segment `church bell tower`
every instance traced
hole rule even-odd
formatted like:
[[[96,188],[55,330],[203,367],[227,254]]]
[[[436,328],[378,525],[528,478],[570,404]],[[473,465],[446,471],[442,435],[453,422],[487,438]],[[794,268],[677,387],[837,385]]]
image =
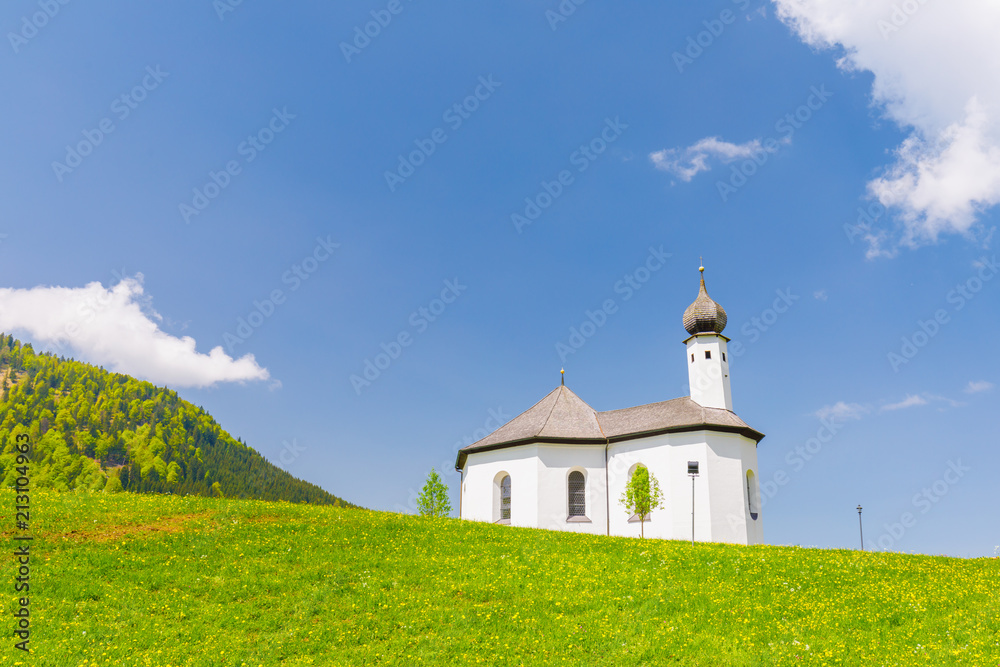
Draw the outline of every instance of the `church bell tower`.
[[[705,269],[702,265],[699,269],[701,274],[700,287],[697,299],[684,311],[683,324],[690,336],[684,341],[687,347],[687,363],[689,371],[690,398],[704,407],[733,410],[730,385],[727,343],[729,339],[722,334],[728,321],[725,310],[708,295],[704,278]]]

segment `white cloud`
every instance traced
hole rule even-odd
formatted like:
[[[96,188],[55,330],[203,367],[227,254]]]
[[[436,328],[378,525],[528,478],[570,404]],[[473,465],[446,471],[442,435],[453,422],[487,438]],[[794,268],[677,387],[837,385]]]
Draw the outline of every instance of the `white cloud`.
[[[822,420],[830,419],[831,418],[841,420],[856,420],[860,419],[870,411],[868,407],[855,403],[847,403],[840,401],[833,405],[824,406],[815,412],[815,416]]]
[[[897,403],[883,405],[880,409],[880,411],[891,411],[926,405],[929,402],[925,398],[919,395],[907,395],[903,400]]]
[[[742,144],[735,144],[721,140],[719,137],[707,137],[686,148],[680,149],[665,149],[651,153],[649,157],[656,168],[671,173],[685,182],[691,181],[694,176],[703,171],[708,171],[712,168],[710,162],[717,161],[724,164],[740,159],[749,158],[764,151],[759,138]]]
[[[894,160],[868,186],[869,193],[898,216],[900,226],[889,234],[875,232],[868,240],[872,247],[869,256],[893,256],[895,247],[934,243],[942,233],[972,235],[980,230],[977,223],[980,213],[1000,202],[1000,55],[995,42],[1000,20],[1000,4],[993,0],[907,0],[775,0],[778,15],[807,43],[815,47],[843,49],[838,63],[843,69],[873,73],[872,101],[884,110],[885,115],[910,135],[895,151]]]
[[[964,391],[969,394],[979,393],[991,390],[994,386],[994,384],[988,381],[970,381]]]
[[[946,403],[951,407],[960,407],[965,404],[945,396],[936,395],[928,393],[924,393],[923,397],[931,401],[941,402]]]
[[[0,288],[0,329],[8,332],[25,331],[41,343],[61,347],[68,344],[82,360],[159,384],[181,387],[190,386],[203,387],[222,382],[269,379],[269,372],[257,364],[252,353],[236,359],[226,354],[220,345],[205,354],[197,352],[195,340],[189,336],[178,338],[160,330],[158,323],[163,318],[151,309],[148,298],[143,293],[142,274],[123,279],[113,287],[106,288],[96,281],[79,288],[39,286],[27,289]]]
[[[869,405],[840,401],[834,404],[822,407],[812,414],[822,420],[831,419],[844,421],[849,420],[859,420],[871,413],[872,409]],[[921,394],[907,394],[905,398],[899,402],[886,404],[878,408],[878,412],[894,411],[928,405],[932,403],[944,403],[951,407],[961,407],[963,404],[945,396],[925,392]],[[989,382],[984,383],[971,383],[965,392],[983,391],[993,387]],[[984,385],[989,387],[979,388]],[[977,389],[969,389],[974,386]]]
[[[813,293],[814,299],[821,301],[828,301],[828,296],[825,290],[818,290]]]

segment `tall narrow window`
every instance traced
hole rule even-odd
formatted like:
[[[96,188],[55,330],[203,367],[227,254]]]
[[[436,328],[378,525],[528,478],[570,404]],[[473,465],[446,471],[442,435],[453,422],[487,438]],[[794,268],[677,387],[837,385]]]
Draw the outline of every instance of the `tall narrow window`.
[[[572,471],[568,477],[568,497],[569,517],[582,517],[586,516],[586,504],[585,481],[583,473],[579,471]]]
[[[753,471],[748,470],[746,476],[748,508],[752,520],[756,520],[758,516],[756,498],[755,480]]]
[[[500,489],[500,520],[509,522],[511,517],[511,479],[508,474],[501,480]]]

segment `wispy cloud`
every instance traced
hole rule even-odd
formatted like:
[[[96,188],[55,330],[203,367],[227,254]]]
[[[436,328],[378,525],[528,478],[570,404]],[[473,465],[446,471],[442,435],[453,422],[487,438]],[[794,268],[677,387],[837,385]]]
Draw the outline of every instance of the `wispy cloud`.
[[[946,403],[949,407],[961,407],[965,404],[945,396],[926,393],[922,396],[932,402]]]
[[[968,394],[974,394],[988,391],[994,388],[994,384],[988,381],[983,380],[981,381],[970,381],[964,390]]]
[[[869,408],[863,405],[856,403],[847,403],[842,400],[832,405],[828,405],[821,408],[813,414],[821,420],[832,419],[844,421],[849,420],[858,420],[870,412]]]
[[[108,289],[96,281],[79,288],[40,286],[24,289],[0,288],[0,329],[9,332],[25,331],[41,343],[73,349],[82,360],[159,384],[181,387],[203,387],[225,382],[269,379],[269,372],[257,364],[252,353],[234,360],[218,345],[206,354],[196,352],[196,341],[191,336],[175,337],[161,330],[159,324],[164,319],[151,307],[151,300],[144,293],[141,274],[123,279]]]
[[[942,234],[989,236],[978,222],[984,211],[1000,203],[1000,59],[996,58],[996,27],[1000,20],[1000,5],[994,0],[962,0],[944,3],[912,3],[916,10],[903,12],[894,0],[850,1],[818,0],[775,0],[778,14],[808,45],[836,50],[839,64],[844,70],[872,72],[872,102],[909,135],[894,151],[892,161],[868,185],[868,194],[897,214],[896,223],[868,234],[869,256],[894,256],[899,248],[935,243]]]
[[[915,407],[925,406],[934,403],[943,403],[950,407],[960,407],[964,404],[949,397],[925,392],[918,395],[913,395],[909,394],[901,401],[884,405],[879,408],[880,412],[900,410]]]
[[[883,405],[880,409],[880,411],[894,411],[919,406],[927,405],[928,400],[919,395],[908,395],[900,402]]]
[[[687,148],[665,149],[651,153],[649,157],[656,168],[668,172],[685,182],[691,181],[694,176],[701,172],[710,170],[713,162],[727,164],[736,160],[751,157],[764,151],[761,141],[757,139],[740,144],[723,141],[717,136],[703,138]]]
[[[830,419],[843,421],[854,420],[859,420],[873,412],[873,407],[865,404],[840,401],[834,404],[824,406],[813,413],[818,418],[822,420]],[[925,392],[920,394],[908,394],[900,401],[884,404],[877,408],[878,413],[889,412],[924,406],[934,403],[945,404],[949,407],[960,407],[965,404],[945,396]],[[966,393],[973,393],[977,391],[984,391],[994,386],[986,381],[982,383],[971,383],[966,389]]]

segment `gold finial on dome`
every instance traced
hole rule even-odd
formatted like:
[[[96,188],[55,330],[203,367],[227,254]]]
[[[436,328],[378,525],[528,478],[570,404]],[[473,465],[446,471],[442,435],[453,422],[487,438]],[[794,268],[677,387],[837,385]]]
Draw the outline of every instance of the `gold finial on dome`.
[[[560,372],[561,374],[561,385],[565,386],[565,370],[563,369],[562,368]]]

